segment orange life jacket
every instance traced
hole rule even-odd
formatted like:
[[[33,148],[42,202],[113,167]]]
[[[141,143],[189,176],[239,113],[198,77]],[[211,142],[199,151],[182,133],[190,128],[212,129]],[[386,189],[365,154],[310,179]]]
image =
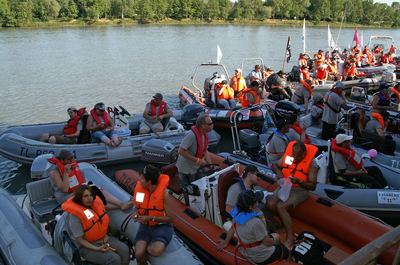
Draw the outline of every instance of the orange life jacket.
[[[252,104],[256,104],[260,103],[260,97],[256,91],[253,90],[255,89],[249,88],[243,91],[243,95],[241,99],[241,104],[243,108],[247,107],[252,103],[246,99],[246,95],[249,93],[250,94],[255,98],[255,102]]]
[[[397,99],[398,103],[400,103],[400,92],[394,87],[392,87],[391,91],[395,96]]]
[[[92,109],[90,112],[97,125],[101,124],[101,121],[99,115],[97,114],[95,109]],[[102,117],[104,121],[104,125],[107,127],[111,126],[111,123],[108,117],[108,114],[105,110],[102,114]]]
[[[355,63],[351,63],[347,65],[344,71],[344,75],[348,77],[355,77],[356,75],[356,67]]]
[[[234,92],[232,88],[228,85],[227,84],[223,85],[220,83],[215,86],[215,91],[217,96],[217,100],[225,99],[226,100],[233,99],[234,97]],[[219,94],[219,93],[222,88],[223,90],[222,94]]]
[[[290,124],[290,128],[292,128],[300,137],[303,131],[303,129],[301,128],[299,123],[297,122],[296,122],[291,125]],[[308,135],[306,133],[304,143],[307,144],[311,144],[311,141]]]
[[[300,73],[302,74],[302,79],[305,80],[309,80],[311,79],[310,76],[309,70],[306,68],[302,69],[300,69]]]
[[[302,80],[300,81],[303,86],[309,93],[309,94],[311,98],[312,93],[312,89],[311,85],[306,82],[306,80]]]
[[[63,210],[75,216],[80,219],[84,233],[84,236],[87,241],[92,242],[103,239],[106,235],[108,228],[110,217],[106,214],[105,207],[101,199],[97,195],[92,204],[91,208],[87,208],[74,202],[71,197],[66,201],[61,206]]]
[[[137,182],[134,191],[135,205],[139,215],[156,216],[154,217],[161,216],[166,216],[164,208],[164,199],[165,191],[169,183],[169,176],[164,174],[160,174],[158,180],[156,188],[152,193],[147,189],[143,187],[140,181]],[[150,220],[148,223],[149,226],[154,226],[159,224],[159,222]]]
[[[393,55],[396,51],[396,47],[393,45],[392,44],[389,50],[389,53],[393,53]]]
[[[63,134],[66,135],[74,134],[77,130],[78,125],[81,118],[84,113],[86,108],[82,108],[78,110],[77,115],[75,118],[72,118],[68,120],[66,125],[64,126],[63,130]]]
[[[318,68],[316,74],[316,78],[319,80],[326,80],[328,76],[328,72],[326,68]]]
[[[385,127],[384,121],[382,115],[380,114],[375,112],[371,112],[370,116],[379,122],[379,123],[382,127],[383,130]]]
[[[73,192],[81,185],[85,182],[85,178],[83,176],[81,171],[80,171],[78,163],[76,163],[76,162],[72,164],[70,172],[68,176],[69,184],[68,194]],[[47,160],[52,164],[56,165],[60,172],[61,177],[65,176],[64,175],[65,170],[65,166],[62,162],[62,161],[55,157],[51,158]]]
[[[208,146],[208,134],[205,134],[204,137],[204,143],[202,135],[196,126],[192,126],[191,129],[195,135],[196,139],[197,146],[196,157],[199,158],[203,158],[205,153],[207,152]]]
[[[296,141],[291,141],[288,145],[283,156],[283,164],[282,173],[284,178],[288,178],[292,176],[297,178],[304,182],[308,182],[308,176],[311,165],[316,154],[318,150],[315,146],[306,143],[306,156],[300,161],[296,164],[293,157],[292,158],[293,152],[293,147]],[[293,184],[293,186],[299,186],[299,184]]]
[[[358,162],[356,159],[356,154],[355,150],[351,149],[352,148],[348,149],[340,146],[336,143],[336,139],[333,139],[331,146],[331,149],[333,152],[342,154],[347,161],[351,164],[358,170],[362,168],[363,164],[362,158],[361,160],[360,158]]]
[[[244,79],[241,75],[238,79],[236,76],[233,76],[231,79],[231,84],[230,84],[233,89],[235,93],[235,94],[240,92],[246,88],[246,84]]]
[[[324,56],[325,55],[320,54],[316,54],[315,57],[315,66],[317,66],[317,67],[323,63],[325,59]]]
[[[156,113],[156,110],[157,106],[155,101],[154,99],[150,101],[151,109],[151,116],[157,116],[155,115],[159,116],[163,114],[164,114],[167,104],[164,100],[162,101],[161,102],[159,106],[158,113]]]
[[[389,57],[391,57],[387,54],[383,54],[380,58],[381,63],[383,63],[388,64],[389,62]]]

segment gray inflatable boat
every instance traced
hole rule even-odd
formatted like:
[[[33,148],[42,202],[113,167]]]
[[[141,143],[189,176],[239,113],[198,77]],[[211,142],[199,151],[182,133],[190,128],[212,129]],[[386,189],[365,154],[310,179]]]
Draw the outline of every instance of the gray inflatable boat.
[[[1,253],[0,264],[13,265],[68,265],[53,248],[46,241],[39,230],[31,221],[8,192],[0,188],[0,243],[0,249]]]
[[[40,176],[44,178],[27,184],[27,189],[30,205],[30,209],[31,213],[38,222],[44,222],[51,218],[52,211],[58,204],[53,197],[54,192],[51,186],[50,181],[47,177],[47,171],[51,165],[47,159],[53,156],[49,154],[38,156],[34,161],[31,168],[31,176],[36,179]],[[160,265],[175,264],[179,260],[180,264],[185,265],[198,265],[203,264],[191,250],[175,235],[168,245],[163,255],[159,257],[149,257],[149,260],[152,265]],[[126,202],[130,200],[131,196],[113,181],[100,171],[94,164],[84,163],[79,163],[79,168],[83,173],[87,181],[91,181],[97,186],[105,190],[121,201]],[[126,218],[133,213],[133,208],[127,211],[117,210],[108,211],[110,218],[110,227],[128,237],[131,242],[134,242],[140,224],[132,220]],[[54,239],[56,249],[69,261],[71,261],[70,249],[65,243],[65,231],[64,227],[67,214],[63,213],[55,228]]]
[[[129,126],[121,131],[121,137],[124,139],[119,147],[109,147],[102,143],[76,144],[51,144],[39,141],[42,134],[46,133],[59,134],[61,135],[65,122],[42,124],[25,125],[10,127],[0,135],[0,155],[17,162],[25,164],[31,164],[36,157],[43,154],[51,154],[58,155],[61,149],[66,149],[72,152],[77,160],[81,162],[90,162],[99,165],[113,164],[142,159],[142,155],[154,154],[154,150],[160,150],[165,153],[173,153],[174,149],[179,145],[187,131],[177,122],[175,118],[171,118],[165,131],[158,133],[154,133],[139,135],[135,134],[138,130],[143,117],[138,115],[126,120]],[[218,144],[220,137],[217,132],[213,131],[209,133],[209,147],[212,148]],[[171,163],[177,157],[164,157],[163,154],[157,154],[157,159],[151,162],[158,162]],[[122,136],[126,134],[126,129],[128,130],[127,136]]]

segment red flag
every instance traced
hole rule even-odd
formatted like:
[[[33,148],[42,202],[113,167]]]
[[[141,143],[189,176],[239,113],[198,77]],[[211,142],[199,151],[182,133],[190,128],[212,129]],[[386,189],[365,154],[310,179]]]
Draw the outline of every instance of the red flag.
[[[356,42],[356,46],[359,47],[360,47],[361,44],[360,41],[358,34],[358,28],[356,28],[354,34],[353,38],[353,42]]]

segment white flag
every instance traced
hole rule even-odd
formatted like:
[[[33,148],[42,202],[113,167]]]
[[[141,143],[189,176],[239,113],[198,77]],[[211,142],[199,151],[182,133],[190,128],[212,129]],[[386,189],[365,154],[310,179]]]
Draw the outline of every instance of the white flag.
[[[221,60],[223,55],[221,50],[218,44],[217,46],[217,64],[220,64]]]
[[[336,46],[331,32],[330,29],[329,24],[328,26],[328,47],[332,49],[334,49]]]
[[[364,35],[362,30],[361,35],[361,42],[360,40],[361,44],[361,47],[364,47]]]
[[[305,19],[304,17],[303,24],[303,30],[302,35],[303,49],[303,53],[305,53],[306,45],[306,39],[305,24]]]

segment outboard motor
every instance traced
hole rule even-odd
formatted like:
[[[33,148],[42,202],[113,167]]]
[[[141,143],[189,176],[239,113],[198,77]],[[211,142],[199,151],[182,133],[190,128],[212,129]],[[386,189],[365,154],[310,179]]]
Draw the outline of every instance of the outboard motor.
[[[275,122],[281,119],[286,119],[289,124],[293,123],[296,121],[298,116],[300,112],[300,107],[296,104],[294,102],[288,101],[279,101],[275,106],[274,114],[275,118]]]
[[[257,154],[261,147],[261,144],[259,138],[259,134],[256,132],[252,130],[248,129],[243,129],[239,131],[239,139],[242,149],[250,156]]]
[[[159,139],[151,139],[144,143],[142,147],[142,151],[141,160],[152,163],[169,164],[176,162],[178,156],[176,147],[169,142]]]
[[[205,107],[199,104],[190,104],[188,105],[187,105],[183,108],[181,118],[181,124],[187,129],[188,129],[195,124],[196,120],[201,114],[205,113]]]
[[[51,163],[47,162],[49,161],[47,160],[51,158],[55,155],[51,154],[44,154],[35,158],[31,166],[31,178],[32,180],[36,180],[43,179],[48,177],[47,172],[50,167],[51,167]]]
[[[299,66],[295,65],[296,66],[293,66],[291,71],[288,75],[287,79],[289,80],[287,81],[295,82],[299,82],[300,80],[300,70]]]

